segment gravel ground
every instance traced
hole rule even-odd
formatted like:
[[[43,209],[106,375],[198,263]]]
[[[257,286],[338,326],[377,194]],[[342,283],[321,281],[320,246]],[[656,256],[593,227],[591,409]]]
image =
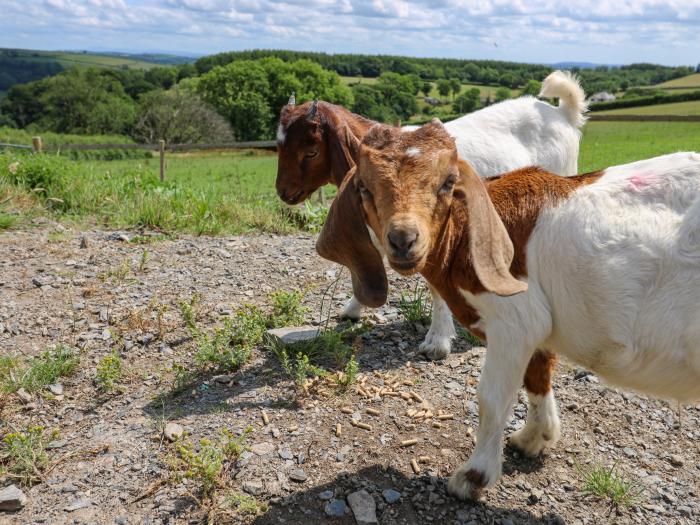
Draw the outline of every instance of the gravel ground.
[[[251,424],[250,447],[227,472],[232,488],[252,495],[268,509],[254,516],[237,514],[215,522],[270,524],[372,523],[374,511],[381,524],[605,524],[609,523],[700,524],[700,405],[683,407],[606,387],[594,376],[566,363],[559,366],[554,385],[562,419],[562,440],[544,457],[526,460],[510,449],[506,452],[503,479],[479,504],[461,503],[446,494],[445,483],[451,471],[471,453],[479,415],[475,391],[485,350],[460,339],[446,362],[423,362],[415,352],[426,328],[405,326],[394,305],[399,290],[412,288],[416,281],[391,275],[392,303],[367,316],[373,328],[361,338],[360,377],[367,397],[353,389],[345,394],[298,396],[273,355],[259,348],[242,371],[229,377],[204,377],[184,392],[172,394],[167,372],[172,363],[192,364],[194,350],[176,305],[196,292],[202,295],[202,326],[211,329],[243,302],[265,305],[272,290],[304,289],[309,323],[318,322],[320,298],[338,270],[315,254],[311,236],[247,236],[224,238],[181,238],[146,244],[126,242],[135,232],[74,231],[47,221],[30,230],[0,233],[0,352],[34,355],[60,341],[81,349],[81,363],[77,373],[62,380],[62,396],[36,395],[25,404],[13,396],[3,412],[0,430],[35,424],[60,430],[50,452],[55,465],[36,486],[22,488],[29,501],[19,512],[0,512],[0,524],[174,524],[201,523],[204,515],[190,496],[192,482],[157,484],[168,472],[166,458],[171,448],[161,431],[166,422],[180,424],[193,439],[217,436],[224,427],[236,433]],[[594,465],[612,465],[643,492],[634,505],[618,508],[583,492],[582,472]],[[113,349],[115,337],[123,337],[128,379],[122,392],[100,396],[93,383],[96,363]],[[433,418],[408,417],[407,410],[420,410],[420,402],[372,393],[392,383],[402,392],[414,392],[431,407]],[[525,395],[521,394],[506,433],[523,426],[526,413]],[[349,293],[349,279],[342,277],[331,302],[337,312]],[[159,334],[154,318],[155,304],[167,305]],[[352,418],[370,426],[371,431],[350,424]],[[416,439],[415,445],[401,447],[402,440]],[[11,483],[0,475],[0,490]],[[416,459],[420,473],[413,471],[410,460]],[[149,252],[146,264],[141,265],[144,248]],[[454,414],[438,423],[437,414]]]

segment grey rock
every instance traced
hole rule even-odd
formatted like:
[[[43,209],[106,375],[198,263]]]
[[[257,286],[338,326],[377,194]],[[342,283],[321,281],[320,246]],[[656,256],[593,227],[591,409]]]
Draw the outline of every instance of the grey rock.
[[[322,492],[317,496],[323,501],[326,501],[332,499],[334,495],[334,491],[332,490],[326,490]]]
[[[120,516],[116,518],[115,519],[115,525],[128,525],[128,517],[126,516]]]
[[[13,511],[18,510],[24,507],[29,499],[26,496],[16,485],[13,484],[0,490],[0,511]]]
[[[19,398],[22,402],[26,404],[31,402],[33,398],[32,395],[27,392],[24,388],[19,388],[16,393]]]
[[[346,504],[343,500],[334,499],[325,503],[324,510],[325,514],[331,517],[343,517],[349,510]]]
[[[291,480],[296,482],[301,483],[305,482],[308,478],[308,476],[304,470],[300,469],[292,469],[289,473],[289,477]]]
[[[250,450],[256,455],[260,456],[267,455],[273,452],[274,448],[274,444],[270,442],[263,442],[261,443],[257,443],[252,445]]]
[[[292,460],[294,456],[290,449],[285,447],[279,447],[278,450],[278,454],[281,459],[288,460]]]
[[[243,483],[243,490],[248,493],[254,496],[260,495],[263,491],[263,485],[261,482],[249,481]]]
[[[623,452],[627,457],[632,458],[636,457],[637,454],[636,453],[631,447],[624,447],[623,450]]]
[[[184,428],[180,425],[176,423],[171,422],[166,425],[164,430],[164,434],[167,439],[173,442],[180,438],[184,432]]]
[[[669,463],[674,466],[678,467],[683,466],[684,462],[683,458],[680,455],[674,454],[668,457],[668,459]]]
[[[59,440],[54,440],[50,442],[46,445],[46,449],[56,449],[64,447],[68,442],[66,439],[57,439]]]
[[[533,489],[530,494],[528,498],[528,503],[533,504],[539,502],[542,498],[544,494],[542,490],[538,489]]]
[[[48,388],[52,394],[57,395],[63,395],[64,390],[62,385],[58,383],[54,384],[52,384],[48,385]]]
[[[358,525],[370,525],[378,523],[376,512],[376,504],[372,496],[364,489],[350,494],[347,498],[348,503],[352,511]]]
[[[382,495],[385,501],[389,504],[393,504],[401,498],[402,494],[394,489],[386,489],[382,491]]]
[[[278,328],[269,330],[266,333],[271,337],[273,341],[285,345],[291,344],[299,342],[312,340],[319,336],[319,328],[306,325],[308,326]]]
[[[88,247],[88,238],[85,236],[81,236],[80,243],[80,248],[83,249],[87,249]]]
[[[688,517],[692,516],[692,512],[693,512],[691,508],[687,506],[678,506],[676,510],[682,515],[680,516]]]
[[[514,523],[511,519],[507,518],[502,518],[500,521],[500,525],[514,525]]]
[[[84,498],[76,498],[67,505],[65,506],[63,510],[70,512],[89,507],[91,504],[91,500]]]

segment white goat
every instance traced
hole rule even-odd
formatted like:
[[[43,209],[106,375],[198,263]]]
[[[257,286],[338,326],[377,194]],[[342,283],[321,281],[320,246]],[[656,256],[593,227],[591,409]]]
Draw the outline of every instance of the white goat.
[[[530,401],[526,425],[511,437],[511,443],[533,456],[558,440],[560,423],[550,382],[555,354],[563,355],[614,384],[666,398],[688,401],[700,399],[700,154],[676,153],[570,178],[561,177],[537,168],[522,169],[485,182],[458,155],[453,140],[437,122],[409,134],[378,125],[367,133],[359,149],[357,167],[343,186],[316,245],[320,255],[332,259],[353,257],[358,249],[332,234],[338,221],[365,221],[384,248],[391,267],[404,276],[419,272],[435,287],[464,326],[488,339],[488,349],[478,388],[480,421],[475,452],[450,478],[448,491],[462,498],[477,498],[483,489],[494,485],[501,474],[502,434],[523,377]],[[384,268],[368,268],[368,277]],[[369,235],[362,242],[371,247]]]

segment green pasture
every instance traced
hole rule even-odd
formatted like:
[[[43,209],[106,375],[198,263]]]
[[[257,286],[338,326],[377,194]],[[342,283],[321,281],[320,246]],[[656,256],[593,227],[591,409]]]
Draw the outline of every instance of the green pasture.
[[[157,64],[127,57],[123,57],[90,53],[63,52],[61,51],[27,51],[28,55],[20,57],[25,60],[48,61],[55,61],[67,68],[74,66],[95,67],[111,68],[116,69],[122,68],[143,69],[148,69],[159,66]]]
[[[247,150],[234,152],[179,153],[167,155],[166,182],[158,181],[159,158],[119,160],[115,161],[71,160],[51,154],[34,156],[13,152],[0,152],[0,229],[27,226],[36,215],[48,215],[81,227],[94,225],[109,228],[153,229],[166,233],[183,232],[208,235],[224,235],[251,232],[287,233],[316,230],[326,215],[317,204],[292,209],[280,202],[275,193],[276,159],[274,152]],[[700,123],[668,122],[589,122],[584,128],[578,170],[584,172],[682,150],[700,150]],[[327,195],[332,195],[335,189],[327,188]]]
[[[652,87],[664,89],[689,88],[695,88],[700,89],[700,73],[693,74],[682,77],[658,84]]]
[[[671,103],[646,106],[641,106],[600,111],[595,114],[640,115],[700,115],[700,100],[694,101],[677,102]]]

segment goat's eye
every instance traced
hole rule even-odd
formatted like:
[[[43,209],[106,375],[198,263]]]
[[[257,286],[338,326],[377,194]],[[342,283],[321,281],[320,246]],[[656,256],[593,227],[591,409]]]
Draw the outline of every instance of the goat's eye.
[[[371,198],[372,196],[371,192],[360,182],[358,186],[358,188],[360,192],[362,198]]]
[[[318,151],[316,150],[312,150],[314,151],[310,151],[305,154],[305,158],[312,158],[318,155]]]
[[[441,187],[439,191],[441,192],[439,193],[446,193],[450,192],[453,188],[456,182],[456,176],[452,175],[450,175],[445,181]]]

